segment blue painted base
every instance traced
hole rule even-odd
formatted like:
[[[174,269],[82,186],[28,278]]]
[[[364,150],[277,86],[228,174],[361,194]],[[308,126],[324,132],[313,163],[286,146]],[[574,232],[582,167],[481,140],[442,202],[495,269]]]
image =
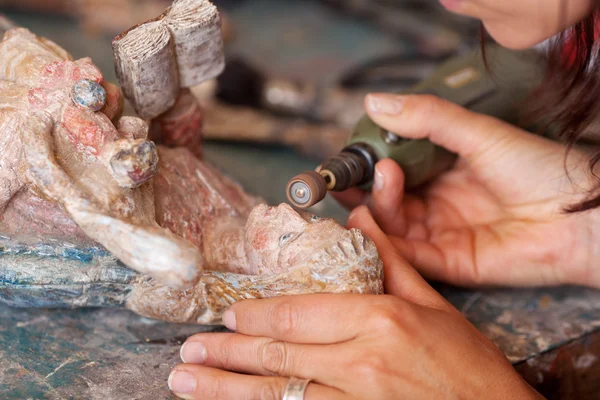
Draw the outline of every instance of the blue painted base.
[[[12,242],[4,237],[0,239],[0,301],[14,307],[41,307],[52,308],[93,307],[120,307],[130,290],[130,283],[138,274],[121,263],[102,248],[77,247],[69,244],[59,243],[51,243],[28,245]]]

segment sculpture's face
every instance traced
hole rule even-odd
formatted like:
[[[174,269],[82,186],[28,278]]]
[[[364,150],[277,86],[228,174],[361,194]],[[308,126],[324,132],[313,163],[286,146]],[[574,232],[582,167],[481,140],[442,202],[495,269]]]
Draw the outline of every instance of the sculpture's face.
[[[323,219],[306,212],[296,212],[288,204],[283,204],[277,207],[270,207],[263,205],[257,206],[250,215],[245,229],[245,248],[248,261],[261,274],[274,274],[286,271],[306,258],[311,256],[312,252],[340,241],[352,234],[332,219]]]
[[[134,188],[149,180],[156,173],[158,166],[158,158],[154,144],[147,140],[147,125],[141,120],[136,121],[131,118],[119,131],[113,122],[118,120],[122,112],[123,104],[120,91],[117,87],[104,81],[102,74],[89,58],[74,61],[53,62],[44,68],[38,86],[29,91],[28,101],[32,108],[49,112],[55,119],[55,136],[60,135],[56,139],[71,143],[74,149],[62,150],[66,152],[74,150],[83,154],[83,159],[91,165],[100,165],[107,170],[119,186],[127,188]],[[61,156],[70,157],[69,153]]]

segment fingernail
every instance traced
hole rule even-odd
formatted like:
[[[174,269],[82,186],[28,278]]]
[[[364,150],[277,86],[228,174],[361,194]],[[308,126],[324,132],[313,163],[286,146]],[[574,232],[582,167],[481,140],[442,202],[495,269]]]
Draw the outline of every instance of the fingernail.
[[[200,343],[191,341],[193,342],[185,342],[182,346],[180,350],[180,356],[181,360],[185,363],[199,364],[203,364],[206,360],[207,356],[207,351],[204,345]]]
[[[194,393],[196,387],[196,383],[195,376],[189,372],[182,370],[173,370],[168,379],[168,386],[170,390],[179,396],[181,394],[189,394]],[[185,398],[193,398],[191,397],[182,397]]]
[[[357,219],[357,217],[361,211],[360,211],[363,206],[360,206],[356,208],[349,214],[347,221],[347,224],[350,224],[353,220]]]
[[[368,94],[367,97],[367,106],[371,112],[375,114],[388,115],[397,115],[401,113],[403,108],[403,98],[397,95],[385,94]]]
[[[356,213],[353,210],[349,215],[347,220],[348,222],[355,218]]]
[[[379,171],[376,166],[375,170],[374,185],[374,190],[376,191],[380,191],[384,188],[385,182],[385,178],[384,174]]]
[[[235,313],[231,310],[227,310],[223,315],[223,322],[224,324],[229,330],[234,331],[236,330],[236,320]]]

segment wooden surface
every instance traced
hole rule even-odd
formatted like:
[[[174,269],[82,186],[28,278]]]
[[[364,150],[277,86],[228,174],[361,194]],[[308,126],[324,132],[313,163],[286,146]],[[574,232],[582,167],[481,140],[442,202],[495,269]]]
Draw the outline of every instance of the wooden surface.
[[[127,311],[115,309],[56,310],[16,309],[0,306],[0,399],[146,399],[151,400],[174,399],[167,389],[166,381],[170,368],[178,363],[179,344],[189,335],[212,328],[166,324],[139,317]],[[600,382],[600,292],[578,288],[472,291],[444,288],[442,292],[480,329],[500,347],[526,379],[550,398],[599,398],[596,385]],[[240,40],[230,49],[246,54],[265,67],[289,76],[330,79],[350,64],[394,50],[410,50],[410,43],[394,40],[370,27],[357,25],[355,20],[340,18],[312,2],[297,0],[257,0],[246,2],[231,10],[232,19],[236,22]],[[288,179],[300,171],[313,168],[319,160],[303,159],[287,149],[207,143],[205,149],[207,158],[239,180],[248,190],[275,204],[285,201],[284,189]],[[109,38],[87,37],[77,33],[75,24],[70,21],[22,14],[12,16],[21,24],[62,44],[77,57],[90,55],[107,76],[114,78]],[[348,214],[329,198],[315,211],[343,222]],[[296,17],[292,20],[282,17],[290,11]]]

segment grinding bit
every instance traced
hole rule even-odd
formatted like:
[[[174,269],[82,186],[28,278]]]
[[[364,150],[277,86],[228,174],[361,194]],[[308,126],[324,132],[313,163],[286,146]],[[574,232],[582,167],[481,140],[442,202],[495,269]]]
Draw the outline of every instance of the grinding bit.
[[[324,199],[327,193],[327,183],[324,177],[320,174],[314,171],[307,171],[296,176],[290,180],[287,186],[287,198],[296,208],[306,209],[318,203]]]

